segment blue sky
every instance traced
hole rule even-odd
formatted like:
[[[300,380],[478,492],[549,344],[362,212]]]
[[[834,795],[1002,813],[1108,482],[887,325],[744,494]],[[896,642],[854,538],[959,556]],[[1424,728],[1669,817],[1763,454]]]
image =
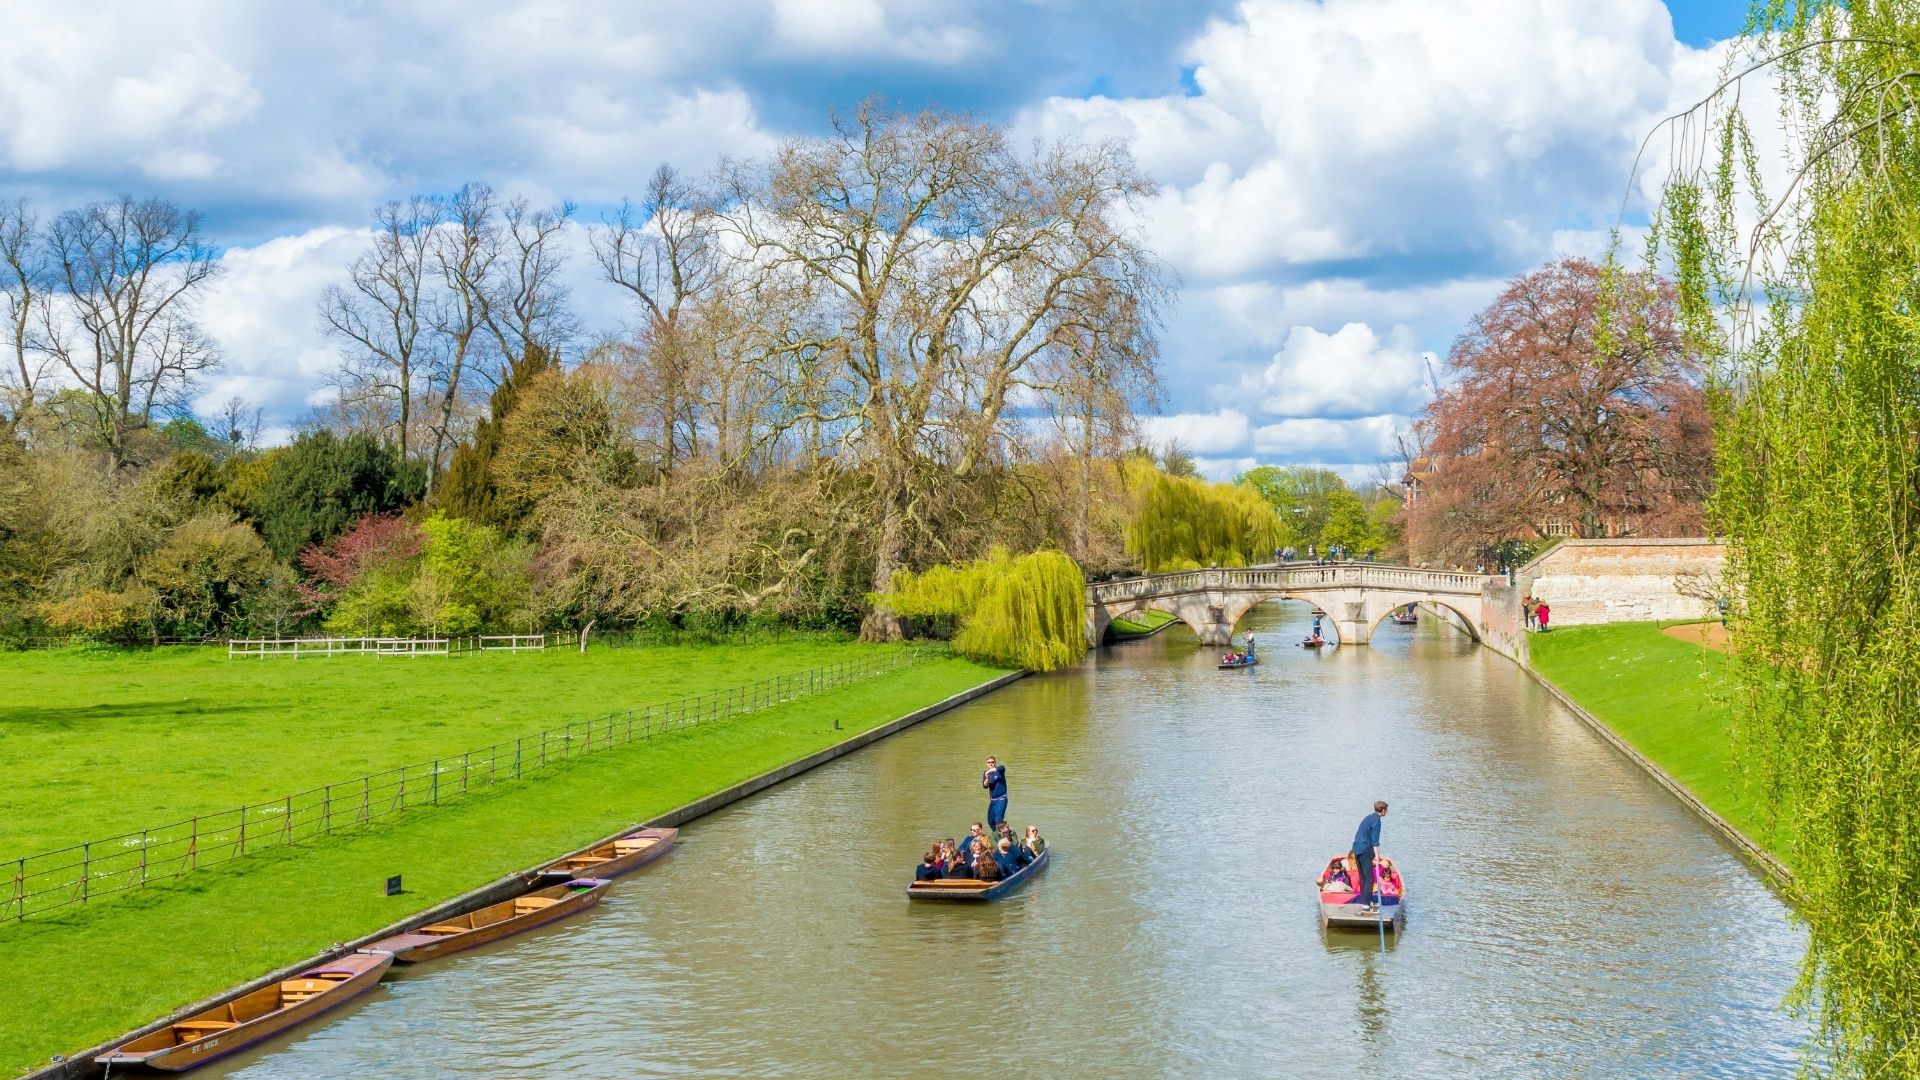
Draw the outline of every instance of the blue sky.
[[[30,2],[14,7],[0,42],[0,197],[28,196],[47,210],[120,191],[161,194],[202,210],[229,265],[203,316],[228,360],[203,400],[249,397],[282,426],[312,406],[334,356],[315,326],[314,301],[362,245],[368,212],[381,199],[478,180],[540,200],[573,199],[588,222],[664,161],[698,174],[727,156],[754,157],[868,96],[978,111],[1034,136],[1125,139],[1161,188],[1136,224],[1184,281],[1164,338],[1167,406],[1149,433],[1185,443],[1218,475],[1262,461],[1327,464],[1359,477],[1384,455],[1428,394],[1430,365],[1505,279],[1557,255],[1597,252],[1625,187],[1632,151],[1655,118],[1707,85],[1720,59],[1713,44],[1740,30],[1745,3],[1642,0],[1207,0],[704,0],[699,5],[473,0],[289,7],[238,0],[157,0],[137,6]],[[576,299],[592,329],[616,330],[625,313],[580,256],[570,270]]]

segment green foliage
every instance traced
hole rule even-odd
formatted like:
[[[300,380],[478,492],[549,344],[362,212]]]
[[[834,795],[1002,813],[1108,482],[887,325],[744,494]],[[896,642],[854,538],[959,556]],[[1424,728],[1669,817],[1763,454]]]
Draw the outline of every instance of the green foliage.
[[[957,627],[951,638],[956,651],[972,659],[1042,671],[1056,670],[1077,661],[1085,652],[1086,584],[1077,563],[1060,551],[1041,551],[1015,558],[1006,549],[995,547],[986,558],[960,566],[936,566],[921,574],[895,572],[889,592],[871,597],[876,606],[902,616]]]
[[[1126,548],[1148,572],[1165,572],[1213,565],[1242,566],[1267,559],[1273,549],[1286,543],[1287,531],[1272,507],[1253,487],[1213,483],[1135,468],[1134,477],[1138,492],[1137,510],[1126,532]]]
[[[1326,546],[1339,545],[1349,552],[1363,555],[1367,550],[1383,548],[1388,544],[1377,520],[1357,495],[1343,486],[1329,494],[1327,523],[1321,534],[1321,540]]]
[[[1328,469],[1304,466],[1261,466],[1239,476],[1236,483],[1255,489],[1272,507],[1286,530],[1286,539],[1279,542],[1303,549],[1310,545],[1324,547],[1336,541],[1324,534],[1330,520],[1336,498],[1355,494],[1338,474]]]
[[[489,417],[477,424],[472,438],[455,449],[446,474],[436,491],[435,504],[450,515],[512,531],[519,527],[526,507],[502,502],[493,472],[495,459],[500,450],[504,420],[512,413],[528,383],[545,371],[558,369],[557,360],[543,347],[534,344],[519,358],[514,360],[489,401]]]
[[[1920,4],[1912,0],[1817,2],[1756,8],[1760,28],[1729,61],[1778,82],[1782,107],[1754,114],[1756,124],[1786,123],[1797,173],[1784,193],[1761,194],[1759,162],[1735,86],[1695,120],[1709,130],[1689,136],[1709,151],[1709,166],[1673,177],[1658,220],[1661,250],[1677,264],[1688,331],[1717,359],[1717,524],[1729,537],[1728,594],[1735,599],[1736,751],[1777,817],[1793,820],[1799,841],[1795,892],[1810,938],[1798,999],[1817,1022],[1814,1065],[1847,1076],[1920,1076],[1920,724],[1920,388],[1920,119],[1911,107],[1920,42]],[[1782,200],[1756,234],[1744,224]]]
[[[266,480],[254,506],[262,534],[276,557],[290,560],[309,545],[329,539],[366,514],[390,512],[417,502],[425,488],[424,465],[402,461],[396,451],[361,433],[342,438],[322,431],[298,436],[291,445],[272,455]]]
[[[170,533],[165,542],[142,559],[136,580],[151,594],[152,619],[161,636],[197,638],[221,634],[233,624],[247,593],[266,582],[275,567],[271,556],[255,530],[220,513],[192,517]]]
[[[344,636],[399,636],[403,635],[460,636],[478,632],[528,630],[533,622],[530,569],[532,546],[504,538],[491,527],[435,513],[418,527],[423,540],[417,553],[399,559],[370,562],[339,596],[325,624],[329,631]]]

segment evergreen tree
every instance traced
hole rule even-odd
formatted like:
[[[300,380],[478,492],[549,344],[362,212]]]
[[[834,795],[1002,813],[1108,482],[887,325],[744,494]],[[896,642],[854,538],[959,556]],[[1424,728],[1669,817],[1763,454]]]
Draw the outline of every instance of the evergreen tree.
[[[436,495],[436,506],[447,514],[511,532],[520,525],[520,514],[500,499],[492,468],[500,447],[503,422],[517,404],[527,384],[539,374],[559,367],[550,351],[535,343],[519,358],[511,362],[506,375],[490,398],[489,417],[477,425],[471,439],[457,446]]]
[[[301,435],[273,457],[257,509],[261,532],[273,554],[288,561],[309,545],[331,539],[366,514],[391,512],[417,502],[425,491],[424,466],[417,462],[403,462],[395,448],[382,445],[370,435],[354,434],[343,439],[324,431]]]

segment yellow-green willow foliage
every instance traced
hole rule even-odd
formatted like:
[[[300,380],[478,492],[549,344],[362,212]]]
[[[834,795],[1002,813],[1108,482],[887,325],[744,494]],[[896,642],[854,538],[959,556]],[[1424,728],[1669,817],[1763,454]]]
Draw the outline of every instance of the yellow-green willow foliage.
[[[1136,485],[1137,511],[1126,532],[1126,550],[1150,573],[1186,570],[1212,565],[1243,566],[1269,558],[1273,549],[1285,544],[1286,530],[1270,503],[1251,487],[1172,476],[1157,470],[1138,469],[1130,480]]]
[[[1705,149],[1670,178],[1655,230],[1659,253],[1674,264],[1686,319],[1699,347],[1718,362],[1716,522],[1730,540],[1726,587],[1735,604],[1736,750],[1748,780],[1791,834],[1797,915],[1810,935],[1796,1002],[1816,1024],[1807,1070],[1859,1077],[1920,1077],[1920,317],[1920,117],[1913,106],[1920,78],[1920,0],[1775,3],[1755,8],[1762,32],[1747,39],[1729,62],[1777,85],[1782,105],[1741,106],[1739,78],[1706,109],[1689,116],[1675,145]],[[1757,147],[1796,147],[1793,180],[1763,193]],[[1785,122],[1790,138],[1749,138],[1747,128]]]
[[[975,660],[1042,671],[1055,670],[1077,661],[1086,650],[1086,604],[1084,579],[1078,565],[1063,552],[1048,550],[1017,557],[997,546],[985,559],[959,566],[936,566],[920,574],[903,571],[894,573],[889,592],[871,597],[875,605],[905,617],[948,621],[958,627],[951,640],[956,651]]]

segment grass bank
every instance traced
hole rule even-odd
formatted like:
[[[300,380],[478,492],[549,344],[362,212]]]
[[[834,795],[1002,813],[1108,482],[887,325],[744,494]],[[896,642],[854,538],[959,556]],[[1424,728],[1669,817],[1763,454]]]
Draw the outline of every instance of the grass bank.
[[[148,889],[0,929],[0,970],[8,974],[7,1004],[0,1012],[0,1074],[16,1074],[138,1026],[180,1006],[374,929],[562,851],[760,774],[985,681],[1001,672],[960,659],[940,656],[887,676],[737,718],[572,760],[540,774],[346,834],[291,848],[277,848]],[[614,660],[629,672],[654,671],[671,690],[636,688],[637,702],[704,689],[665,660],[613,653],[588,654],[588,661]],[[351,725],[351,708],[333,710],[336,739],[384,740],[397,719]],[[304,763],[303,776],[333,760],[330,743],[317,750],[311,737],[268,744]],[[553,719],[558,686],[542,680],[522,690],[535,696],[536,728]],[[440,698],[415,693],[415,708],[430,700],[464,743],[472,734]],[[713,676],[710,687],[744,681],[738,650],[728,649],[724,676]],[[392,873],[405,874],[406,895],[386,898],[381,882]],[[216,772],[238,782],[251,761]],[[70,790],[91,795],[92,780],[81,774]],[[587,677],[591,670],[560,663],[550,669]],[[527,706],[483,695],[489,708]],[[122,813],[141,797],[122,790]],[[229,789],[212,801],[224,806],[234,799]],[[344,678],[374,678],[378,675],[349,670]],[[809,658],[795,669],[829,661]],[[232,713],[209,713],[222,724]]]
[[[1662,633],[1665,623],[1630,623],[1559,628],[1529,639],[1533,667],[1682,784],[1713,811],[1791,867],[1791,823],[1773,821],[1756,792],[1744,780],[1735,762],[1730,701],[1733,686],[1724,653]]]
[[[0,654],[0,860],[220,811],[407,764],[453,754],[565,723],[869,655],[876,647],[823,635],[721,646],[686,645],[589,651],[498,652],[439,657],[229,658],[217,647]]]

